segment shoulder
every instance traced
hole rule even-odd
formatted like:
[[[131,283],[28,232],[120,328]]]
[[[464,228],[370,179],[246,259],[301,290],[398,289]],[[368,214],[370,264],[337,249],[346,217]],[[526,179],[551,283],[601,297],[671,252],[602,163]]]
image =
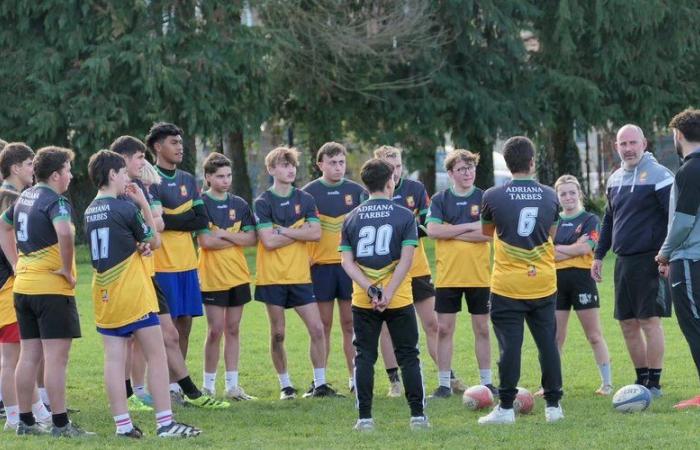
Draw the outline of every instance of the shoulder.
[[[612,172],[608,178],[607,180],[606,187],[609,188],[620,183],[624,172],[624,168],[620,167],[619,168]]]
[[[411,192],[416,192],[421,193],[425,191],[426,191],[425,187],[422,182],[416,180],[408,179],[404,179],[404,182],[406,182],[406,188]]]
[[[393,204],[394,210],[394,214],[397,218],[401,219],[405,219],[405,220],[415,222],[415,217],[413,212],[407,208],[401,205],[395,203]]]
[[[315,201],[313,196],[309,193],[303,190],[299,189],[295,189],[295,195],[299,196],[299,198],[303,201],[310,202],[314,203]]]
[[[195,181],[195,177],[190,173],[186,171],[177,168],[176,173],[176,177],[182,180],[184,180],[193,182]]]
[[[448,190],[446,189],[441,191],[437,192],[432,196],[431,201],[433,203],[437,201],[438,202],[439,202],[443,201],[448,194]]]
[[[249,206],[248,202],[246,200],[239,196],[233,194],[229,194],[229,204],[237,208],[248,208]]]
[[[267,190],[263,192],[254,200],[254,204],[256,207],[262,205],[266,205],[270,204],[270,192]]]
[[[351,190],[349,191],[357,192],[361,193],[365,191],[365,188],[360,184],[354,181],[349,179],[345,179],[345,185],[346,189]]]
[[[305,192],[309,192],[314,190],[318,188],[319,184],[321,186],[320,179],[315,179],[305,185],[300,189]]]

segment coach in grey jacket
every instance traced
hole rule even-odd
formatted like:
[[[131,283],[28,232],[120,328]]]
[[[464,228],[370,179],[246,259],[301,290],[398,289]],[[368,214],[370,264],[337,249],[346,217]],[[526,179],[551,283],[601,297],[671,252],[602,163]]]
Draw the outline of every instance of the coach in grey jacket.
[[[612,174],[608,180],[606,193],[607,204],[599,241],[591,269],[591,276],[598,282],[602,281],[602,260],[611,247],[617,256],[614,273],[615,297],[615,317],[620,323],[626,345],[637,374],[635,383],[647,386],[654,396],[661,396],[660,381],[664,352],[664,336],[660,318],[671,316],[671,303],[666,280],[659,275],[655,258],[665,238],[668,218],[669,196],[674,175],[646,151],[647,142],[641,129],[635,125],[625,125],[618,131],[615,145],[622,162],[621,167]]]
[[[656,259],[659,264],[659,271],[670,279],[672,297],[679,325],[689,345],[694,362],[700,376],[700,316],[698,302],[700,298],[700,223],[697,219],[700,206],[700,110],[688,109],[676,115],[671,121],[669,126],[673,129],[675,148],[683,159],[683,163],[676,175],[674,186],[671,195],[668,233]],[[700,406],[700,396],[678,403],[674,408],[681,409]]]

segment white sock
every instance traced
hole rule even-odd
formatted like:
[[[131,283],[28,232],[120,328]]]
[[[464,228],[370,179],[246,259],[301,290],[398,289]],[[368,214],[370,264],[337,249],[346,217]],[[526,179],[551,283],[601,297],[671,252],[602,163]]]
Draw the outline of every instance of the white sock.
[[[225,387],[226,391],[228,391],[237,387],[238,387],[239,379],[239,375],[238,371],[226,371],[225,374]]]
[[[182,391],[178,383],[170,383],[169,388],[170,392],[182,392]]]
[[[156,420],[158,428],[159,427],[166,426],[170,425],[173,421],[173,417],[172,410],[164,410],[166,411],[157,412],[155,415]]]
[[[127,433],[133,430],[133,424],[130,417],[129,413],[124,414],[113,417],[116,427],[117,433]]]
[[[348,386],[349,389],[352,389],[354,386],[354,379],[353,377],[349,377]]]
[[[286,371],[285,373],[279,374],[278,373],[278,377],[281,389],[292,386],[290,378],[288,373]]]
[[[41,400],[45,405],[49,405],[50,407],[50,403],[48,395],[46,390],[47,389],[39,387],[41,388],[38,388],[39,395]]]
[[[7,421],[10,425],[14,425],[18,424],[19,420],[19,407],[18,405],[14,405],[12,406],[5,406],[6,416]]]
[[[215,390],[216,376],[216,372],[212,373],[210,373],[204,372],[203,377],[203,388],[209,390],[210,392],[214,392]]]
[[[47,422],[52,416],[50,412],[47,409],[43,402],[40,400],[32,405],[32,412],[37,420],[41,422]]]
[[[442,386],[450,388],[451,386],[451,371],[447,370],[449,371],[440,371],[438,372],[438,376],[439,386]]]
[[[480,383],[482,385],[492,384],[492,373],[491,369],[479,369]]]
[[[133,386],[133,388],[134,394],[138,396],[139,397],[145,397],[147,393],[145,387],[146,386],[141,385],[139,386]]]
[[[322,385],[326,384],[326,377],[325,368],[315,368],[313,369],[314,377],[314,387],[318,387]]]
[[[604,363],[602,364],[598,364],[598,366],[601,378],[603,384],[606,385],[612,386],[611,373],[611,364],[609,363]]]

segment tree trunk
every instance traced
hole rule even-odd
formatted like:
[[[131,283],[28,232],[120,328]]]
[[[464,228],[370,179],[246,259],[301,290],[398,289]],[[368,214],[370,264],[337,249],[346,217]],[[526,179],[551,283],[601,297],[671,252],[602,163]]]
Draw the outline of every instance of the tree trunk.
[[[578,148],[574,138],[574,123],[569,117],[561,116],[557,121],[551,135],[551,142],[554,153],[556,163],[555,170],[555,176],[558,177],[565,174],[569,174],[575,176],[582,183],[581,165],[581,161]]]
[[[536,164],[537,178],[540,183],[547,185],[552,186],[556,180],[558,170],[556,166],[555,153],[552,146],[552,141],[551,134],[546,130],[542,130],[539,134],[538,138],[535,142],[536,150]]]
[[[245,151],[243,130],[236,130],[231,132],[226,132],[224,137],[225,141],[224,150],[225,155],[232,161],[233,182],[232,187],[234,193],[244,199],[250,204],[252,204],[252,191],[250,178],[248,172],[247,157]]]
[[[180,169],[188,172],[195,175],[196,166],[197,162],[197,151],[195,137],[196,136],[192,135],[186,134],[183,138],[184,151],[183,160],[179,167]]]
[[[489,139],[474,133],[468,133],[468,139],[469,145],[466,149],[479,154],[479,162],[476,175],[475,185],[484,190],[485,190],[495,185],[494,176],[493,149],[493,142]]]

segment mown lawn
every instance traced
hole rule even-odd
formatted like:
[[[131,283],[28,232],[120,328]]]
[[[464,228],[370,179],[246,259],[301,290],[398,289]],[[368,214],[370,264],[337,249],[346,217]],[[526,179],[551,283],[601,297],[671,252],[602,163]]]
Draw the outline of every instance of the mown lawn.
[[[186,447],[237,448],[427,448],[623,448],[697,448],[697,427],[700,411],[675,412],[671,407],[674,403],[698,392],[698,380],[687,346],[674,319],[666,320],[667,351],[666,364],[662,380],[665,396],[654,403],[649,411],[634,415],[622,415],[612,410],[609,398],[598,398],[592,394],[599,384],[599,378],[590,348],[576,320],[570,322],[570,334],[563,357],[565,396],[562,403],[567,420],[556,424],[546,424],[543,415],[544,402],[538,399],[533,415],[519,417],[514,427],[481,427],[475,422],[481,413],[466,411],[459,398],[430,402],[427,411],[434,428],[427,432],[409,432],[406,400],[384,398],[388,385],[381,361],[377,365],[375,416],[378,431],[370,435],[351,432],[356,416],[353,398],[280,402],[278,398],[278,382],[268,354],[268,326],[264,307],[255,301],[246,307],[242,327],[241,383],[249,393],[259,397],[259,401],[234,404],[230,410],[212,412],[187,408],[175,409],[178,419],[201,427],[205,432],[196,439],[166,442],[153,437],[154,426],[152,413],[136,413],[133,418],[149,435],[140,443],[122,441],[114,437],[114,426],[108,407],[102,379],[102,348],[92,320],[92,309],[89,295],[90,269],[85,252],[81,250],[77,293],[84,337],[74,343],[69,371],[69,404],[82,410],[71,418],[85,428],[99,433],[99,438],[82,441],[59,441],[41,438],[20,438],[4,432],[0,441],[3,448],[106,448],[138,445],[142,448]],[[605,284],[600,285],[605,336],[611,351],[615,386],[619,387],[635,379],[617,323],[612,318],[612,258],[606,260]],[[288,315],[287,349],[292,380],[299,389],[305,388],[313,377],[307,354],[307,339],[302,322],[292,313]],[[468,316],[464,312],[459,320],[454,368],[469,385],[479,383]],[[201,318],[195,321],[188,364],[194,379],[201,385],[203,341],[207,323]],[[521,385],[533,390],[538,387],[540,374],[534,342],[528,337],[525,342]],[[347,395],[347,377],[337,328],[333,336],[333,348],[328,375],[331,382]],[[436,368],[425,352],[423,363],[427,391],[432,391],[437,385]],[[223,390],[223,369],[219,370],[218,390]],[[497,349],[493,338],[493,365],[496,370]]]

